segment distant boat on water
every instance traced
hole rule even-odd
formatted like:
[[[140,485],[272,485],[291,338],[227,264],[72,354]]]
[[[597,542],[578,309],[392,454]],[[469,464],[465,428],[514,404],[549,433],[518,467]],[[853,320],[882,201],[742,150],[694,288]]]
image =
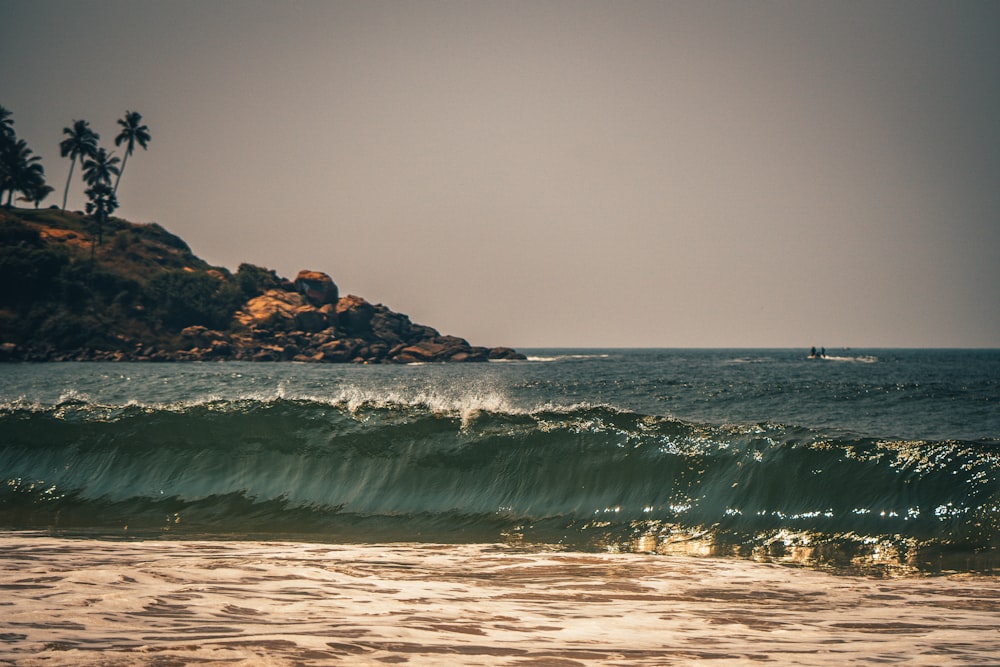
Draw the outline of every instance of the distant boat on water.
[[[812,347],[809,354],[805,359],[809,360],[840,361],[868,363],[874,363],[878,361],[877,357],[871,355],[851,356],[846,356],[828,355],[824,346],[819,349]],[[849,348],[842,348],[845,350],[849,350]]]

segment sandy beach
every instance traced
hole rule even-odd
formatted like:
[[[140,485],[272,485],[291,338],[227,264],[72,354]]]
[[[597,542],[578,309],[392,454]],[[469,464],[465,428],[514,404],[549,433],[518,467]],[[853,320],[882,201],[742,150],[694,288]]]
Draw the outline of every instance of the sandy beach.
[[[107,541],[66,539],[10,533],[0,536],[0,587],[4,592],[0,630],[0,663],[22,665],[141,665],[226,664],[249,665],[407,664],[520,665],[696,664],[868,665],[880,662],[915,665],[990,665],[1000,657],[1000,580],[972,575],[925,577],[869,578],[732,559],[517,551],[493,545],[338,545],[231,541]]]

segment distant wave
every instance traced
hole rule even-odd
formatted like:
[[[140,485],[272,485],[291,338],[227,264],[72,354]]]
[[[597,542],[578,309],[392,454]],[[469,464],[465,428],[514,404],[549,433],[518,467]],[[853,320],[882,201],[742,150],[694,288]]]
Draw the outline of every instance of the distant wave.
[[[740,357],[727,360],[725,363],[732,364],[749,364],[770,363],[774,361],[774,357],[765,357],[758,356],[754,357]]]
[[[449,402],[430,396],[402,401],[353,393],[332,400],[250,399],[163,406],[100,406],[76,398],[48,407],[11,404],[0,408],[1,528],[48,528],[134,534],[169,531],[203,534],[301,534],[358,541],[431,539],[465,541],[530,540],[587,549],[626,548],[642,535],[656,543],[696,535],[741,548],[762,548],[778,540],[804,540],[812,544],[851,543],[850,549],[941,547],[971,551],[999,548],[1000,450],[979,443],[902,441],[836,436],[774,423],[714,426],[590,405],[530,410],[509,409],[500,395]]]
[[[539,356],[527,355],[527,360],[534,362],[553,362],[573,360],[600,359],[610,358],[611,355],[604,353],[594,353],[592,354],[578,353],[576,354],[558,354],[546,356]]]

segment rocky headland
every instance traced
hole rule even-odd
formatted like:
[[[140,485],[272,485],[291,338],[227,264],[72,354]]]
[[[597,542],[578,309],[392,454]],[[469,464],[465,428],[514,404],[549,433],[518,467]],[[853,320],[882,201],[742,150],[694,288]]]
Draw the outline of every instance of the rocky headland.
[[[354,295],[341,296],[335,282],[323,271],[303,270],[291,281],[270,270],[244,263],[235,273],[210,265],[192,254],[186,243],[156,224],[140,225],[114,218],[104,224],[102,244],[97,245],[90,220],[77,213],[17,209],[0,213],[0,361],[218,361],[222,360],[379,363],[464,362],[525,359],[521,354],[507,347],[486,348],[411,321],[408,316]]]

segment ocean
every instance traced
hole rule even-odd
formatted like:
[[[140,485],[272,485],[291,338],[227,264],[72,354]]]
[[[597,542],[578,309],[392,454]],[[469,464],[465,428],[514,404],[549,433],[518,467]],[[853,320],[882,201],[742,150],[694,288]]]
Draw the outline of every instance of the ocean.
[[[804,350],[527,350],[528,361],[394,366],[275,363],[102,363],[0,365],[0,586],[8,595],[0,631],[0,664],[514,664],[870,664],[873,657],[910,664],[986,664],[1000,657],[1000,350],[832,350],[812,360]]]

